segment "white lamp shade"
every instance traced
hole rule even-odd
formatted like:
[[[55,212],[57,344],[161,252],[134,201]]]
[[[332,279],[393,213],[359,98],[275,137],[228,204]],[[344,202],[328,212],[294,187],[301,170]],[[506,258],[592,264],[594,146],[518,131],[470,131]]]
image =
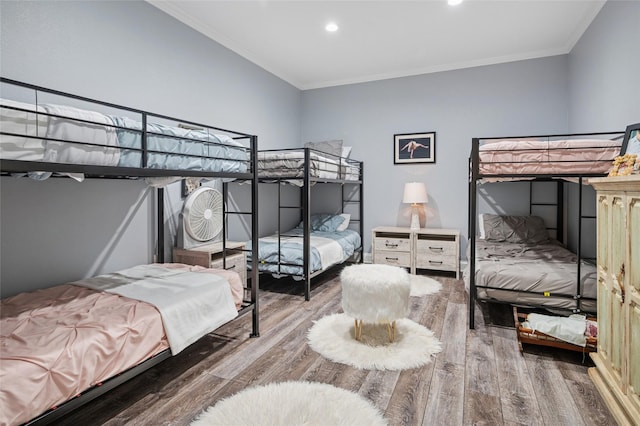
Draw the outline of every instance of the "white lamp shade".
[[[405,183],[403,199],[403,203],[409,203],[413,204],[418,203],[426,203],[428,200],[426,189],[426,184],[419,182],[412,182],[408,183]]]

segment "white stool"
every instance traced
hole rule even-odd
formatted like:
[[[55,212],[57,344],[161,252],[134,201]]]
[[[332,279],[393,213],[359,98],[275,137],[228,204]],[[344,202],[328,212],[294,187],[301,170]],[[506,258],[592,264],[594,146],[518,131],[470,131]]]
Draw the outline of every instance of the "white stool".
[[[359,264],[346,267],[341,273],[342,293],[342,306],[345,314],[355,319],[355,340],[361,340],[363,322],[372,323],[386,323],[390,341],[394,342],[396,331],[396,320],[407,316],[409,311],[409,300],[411,287],[409,274],[405,269],[395,266],[376,264]]]

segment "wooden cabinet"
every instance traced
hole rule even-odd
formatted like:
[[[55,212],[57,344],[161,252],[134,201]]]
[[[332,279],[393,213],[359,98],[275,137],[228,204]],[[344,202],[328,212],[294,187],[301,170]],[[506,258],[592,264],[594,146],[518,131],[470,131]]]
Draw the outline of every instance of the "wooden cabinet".
[[[233,270],[237,272],[241,277],[243,285],[246,287],[247,264],[246,259],[246,252],[244,251],[246,244],[243,242],[226,241],[226,247],[227,251],[226,264],[224,264],[222,242],[218,242],[202,246],[189,249],[184,249],[174,248],[173,253],[173,261],[177,263],[181,263],[193,265],[197,265],[209,268]]]
[[[385,264],[409,268],[413,273],[412,250],[412,233],[408,228],[392,227],[378,227],[373,229],[372,243],[373,245],[373,263],[380,264]]]
[[[414,275],[417,269],[437,271],[453,271],[459,279],[459,231],[447,229],[426,229],[412,230],[401,227],[377,227],[372,230],[373,252],[373,263],[394,265],[408,268]]]
[[[457,278],[459,278],[459,231],[447,229],[421,229],[414,232],[415,256],[415,269],[422,269],[455,272]]]
[[[596,366],[589,370],[589,374],[619,424],[640,424],[640,175],[590,179],[589,183],[597,190],[597,230],[598,242],[597,261],[598,277],[597,281],[598,325],[598,344],[596,353],[590,354]]]

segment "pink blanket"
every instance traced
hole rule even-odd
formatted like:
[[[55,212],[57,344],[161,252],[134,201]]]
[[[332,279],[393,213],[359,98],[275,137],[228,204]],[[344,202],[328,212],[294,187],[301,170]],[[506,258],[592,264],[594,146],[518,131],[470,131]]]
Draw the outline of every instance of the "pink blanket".
[[[532,174],[555,174],[600,173],[607,173],[612,166],[612,162],[615,156],[620,154],[621,141],[582,139],[548,141],[544,140],[507,140],[491,141],[480,146],[479,151],[480,162],[479,167],[480,173],[485,175],[498,174],[513,174],[517,175]]]
[[[159,311],[150,304],[114,294],[69,284],[17,295],[0,301],[0,425],[10,425],[23,423],[59,404],[169,348]],[[242,286],[238,273],[183,265],[162,265],[171,268],[177,268],[193,272],[212,273],[226,277],[230,282],[236,305],[242,301]]]

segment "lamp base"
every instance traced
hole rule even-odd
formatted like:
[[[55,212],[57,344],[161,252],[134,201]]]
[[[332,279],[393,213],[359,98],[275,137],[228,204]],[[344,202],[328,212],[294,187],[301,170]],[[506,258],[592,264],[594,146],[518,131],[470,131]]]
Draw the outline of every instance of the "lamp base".
[[[411,218],[410,230],[414,231],[420,229],[420,225],[419,214],[415,208],[414,208],[412,213]]]

